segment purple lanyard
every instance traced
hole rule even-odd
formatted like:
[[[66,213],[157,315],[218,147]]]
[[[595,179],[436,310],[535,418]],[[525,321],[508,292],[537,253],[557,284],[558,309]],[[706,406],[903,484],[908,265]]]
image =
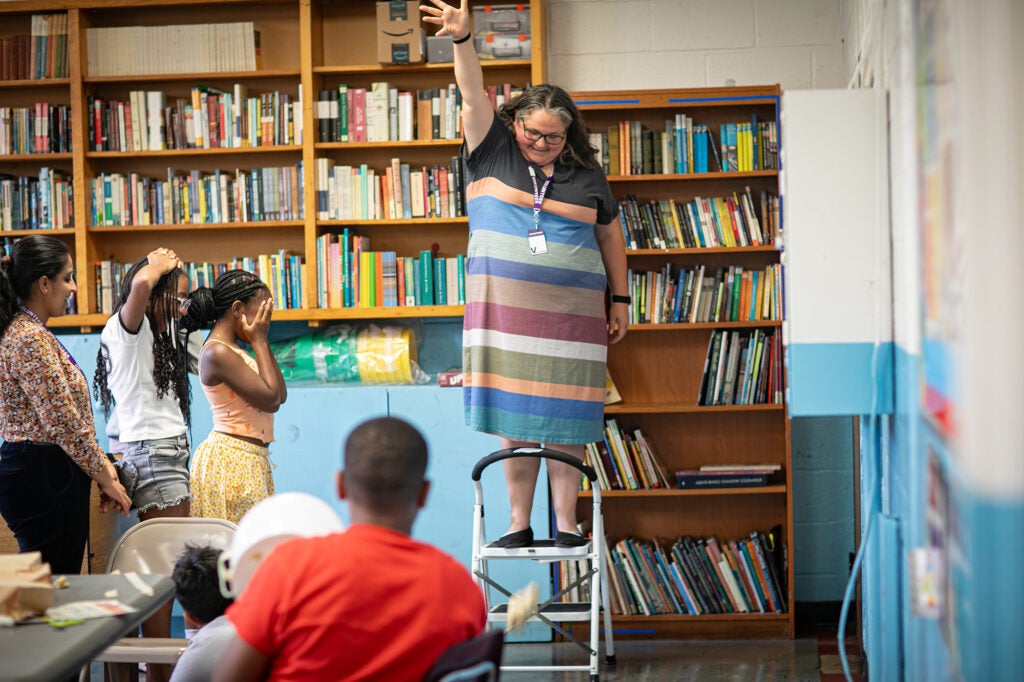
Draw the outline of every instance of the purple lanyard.
[[[37,322],[55,340],[62,349],[65,355],[76,368],[84,375],[84,371],[82,371],[77,362],[60,340],[49,329],[34,312],[23,305],[19,305],[19,309]]]
[[[529,171],[533,185],[534,209],[535,232],[544,232],[540,226],[539,219],[543,200],[552,180],[553,174],[548,176],[538,192],[536,176],[533,166],[529,166]]]

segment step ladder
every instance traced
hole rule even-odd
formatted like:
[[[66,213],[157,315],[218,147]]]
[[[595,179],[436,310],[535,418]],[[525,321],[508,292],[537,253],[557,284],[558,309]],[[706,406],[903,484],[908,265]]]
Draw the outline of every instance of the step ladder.
[[[510,589],[498,583],[488,575],[489,561],[526,560],[540,562],[587,559],[590,567],[580,577],[538,605],[537,612],[529,620],[543,623],[584,650],[589,656],[589,665],[502,666],[501,671],[589,671],[591,682],[598,681],[599,618],[603,606],[606,664],[615,665],[615,659],[607,583],[607,566],[605,562],[604,537],[600,491],[595,470],[569,454],[546,448],[515,448],[496,451],[479,460],[472,471],[475,493],[472,548],[472,572],[485,596],[489,624],[500,624],[508,621],[508,602],[491,604],[490,587],[508,598],[521,586]],[[485,540],[483,493],[481,479],[482,471],[495,462],[514,457],[529,457],[553,459],[579,469],[590,481],[593,494],[593,512],[592,537],[588,545],[568,548],[555,547],[553,539],[538,540],[526,547],[510,549],[494,547]],[[559,597],[582,584],[590,587],[590,602],[558,602]],[[559,623],[588,621],[590,625],[589,645],[564,628]]]

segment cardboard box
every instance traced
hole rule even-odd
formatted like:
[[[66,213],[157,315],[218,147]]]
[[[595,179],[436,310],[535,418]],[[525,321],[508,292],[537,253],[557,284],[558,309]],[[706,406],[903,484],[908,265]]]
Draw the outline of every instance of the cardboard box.
[[[52,584],[49,564],[41,562],[41,553],[37,551],[22,554],[6,555],[0,556],[0,617],[4,617],[13,622],[44,613],[53,603],[54,589]]]
[[[451,36],[427,36],[427,63],[449,63],[454,61],[454,48]]]
[[[474,38],[476,50],[480,59],[528,59],[531,54],[531,39],[528,35],[520,33],[492,33],[475,34]]]
[[[472,8],[473,24],[476,33],[486,33],[490,32],[505,33],[521,33],[530,34],[530,10],[528,4],[502,4],[498,5],[476,5]]]
[[[378,62],[388,64],[401,64],[418,63],[424,61],[424,31],[420,21],[419,4],[418,0],[391,0],[377,2]]]

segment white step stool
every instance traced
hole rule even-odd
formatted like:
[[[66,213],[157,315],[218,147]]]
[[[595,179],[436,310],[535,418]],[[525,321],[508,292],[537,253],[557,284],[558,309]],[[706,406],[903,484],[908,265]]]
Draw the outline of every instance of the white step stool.
[[[475,490],[472,549],[472,571],[485,596],[489,623],[503,623],[507,621],[507,603],[491,604],[489,587],[510,598],[513,591],[492,580],[488,574],[488,562],[496,560],[525,560],[548,562],[575,559],[588,559],[591,570],[538,605],[537,613],[529,620],[542,622],[583,649],[589,656],[589,665],[535,666],[502,666],[501,671],[588,671],[592,682],[598,681],[599,614],[603,606],[606,664],[615,665],[615,659],[607,583],[607,567],[605,563],[603,520],[601,509],[601,497],[596,474],[592,468],[576,458],[561,452],[545,448],[518,448],[495,451],[478,461],[472,472]],[[553,459],[577,468],[590,480],[593,493],[593,523],[591,540],[587,545],[567,548],[554,547],[554,540],[538,540],[526,547],[510,549],[493,547],[485,541],[483,490],[480,479],[483,470],[493,463],[513,457],[529,457]],[[555,601],[572,588],[587,584],[590,588],[591,602],[564,603]],[[590,639],[589,646],[558,623],[590,621]]]

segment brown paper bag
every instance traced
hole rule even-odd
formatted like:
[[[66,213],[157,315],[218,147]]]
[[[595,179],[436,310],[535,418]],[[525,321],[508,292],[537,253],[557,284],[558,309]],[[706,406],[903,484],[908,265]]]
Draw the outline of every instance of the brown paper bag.
[[[49,563],[42,563],[40,552],[31,552],[23,554],[0,555],[0,617],[6,617],[16,622],[35,615],[41,615],[53,604],[54,594]]]

